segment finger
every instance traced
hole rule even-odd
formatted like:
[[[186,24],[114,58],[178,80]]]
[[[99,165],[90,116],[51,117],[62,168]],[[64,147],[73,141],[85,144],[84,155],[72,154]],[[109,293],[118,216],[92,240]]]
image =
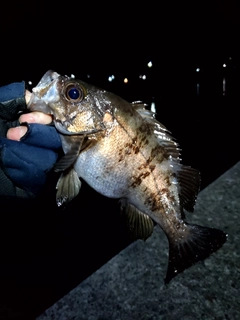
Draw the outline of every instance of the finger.
[[[31,92],[29,90],[25,90],[25,97],[26,103],[27,105],[30,100],[31,96]]]
[[[20,123],[24,122],[33,123],[48,124],[52,122],[52,116],[50,115],[45,114],[41,112],[33,111],[35,112],[27,113],[29,114],[24,114],[20,116],[19,121]]]
[[[7,135],[6,135],[8,139],[19,141],[20,141],[21,137],[23,137],[26,133],[28,129],[26,126],[18,126],[20,127],[11,128],[7,131]]]

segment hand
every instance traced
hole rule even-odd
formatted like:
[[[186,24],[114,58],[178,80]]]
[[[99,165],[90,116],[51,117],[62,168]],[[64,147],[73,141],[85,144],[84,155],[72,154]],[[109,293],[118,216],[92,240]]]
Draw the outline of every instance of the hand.
[[[30,123],[48,124],[52,122],[52,117],[41,112],[32,112],[28,114],[24,114],[20,116],[19,121],[21,123],[25,122]],[[13,140],[20,141],[20,140],[26,133],[28,129],[26,126],[17,126],[19,127],[11,128],[7,131],[7,138]]]
[[[52,117],[41,112],[32,112],[28,114],[24,114],[20,116],[19,121],[20,124],[24,122],[31,123],[48,124],[52,122]],[[7,138],[13,140],[20,141],[21,138],[26,134],[27,130],[28,130],[26,126],[17,126],[19,127],[12,128],[7,131]],[[25,100],[27,105],[30,100],[32,94],[29,90],[25,90]]]
[[[61,140],[54,126],[49,125],[52,121],[52,116],[38,112],[24,113],[18,118],[18,113],[26,110],[26,105],[29,101],[31,97],[31,92],[24,90],[24,83],[14,83],[4,87],[0,87],[0,199],[19,198],[31,198],[40,193],[46,182],[48,173],[53,167],[58,158],[58,154],[62,152],[61,145]]]

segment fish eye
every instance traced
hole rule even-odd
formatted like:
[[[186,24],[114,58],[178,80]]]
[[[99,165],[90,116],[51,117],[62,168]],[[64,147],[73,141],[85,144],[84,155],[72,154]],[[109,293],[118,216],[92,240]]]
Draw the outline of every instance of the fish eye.
[[[74,84],[70,84],[66,87],[65,92],[65,96],[67,100],[74,101],[74,102],[81,101],[84,97],[83,91],[80,86]]]
[[[75,88],[71,88],[68,92],[68,96],[72,99],[74,100],[78,99],[80,95],[79,90]]]

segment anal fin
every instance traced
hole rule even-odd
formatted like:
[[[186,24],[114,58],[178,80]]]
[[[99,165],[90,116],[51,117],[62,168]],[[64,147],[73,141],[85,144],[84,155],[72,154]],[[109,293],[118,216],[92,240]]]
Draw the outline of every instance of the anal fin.
[[[177,179],[179,182],[180,187],[180,191],[179,195],[181,206],[185,209],[190,212],[193,212],[195,203],[197,196],[198,193],[200,189],[200,184],[201,180],[199,171],[195,169],[188,166],[185,166],[181,165],[181,169],[177,172]]]
[[[150,237],[153,231],[154,225],[153,220],[147,215],[139,210],[134,206],[128,203],[126,199],[121,199],[121,210],[124,215],[125,215],[128,227],[131,234],[134,238],[135,239],[140,239],[145,240],[149,237]]]

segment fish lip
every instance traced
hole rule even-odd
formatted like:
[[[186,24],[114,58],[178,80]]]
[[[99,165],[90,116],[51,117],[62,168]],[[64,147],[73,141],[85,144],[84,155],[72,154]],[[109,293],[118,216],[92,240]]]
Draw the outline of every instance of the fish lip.
[[[52,82],[57,80],[61,75],[56,72],[52,70],[48,70],[41,79],[37,85],[32,90],[33,93],[36,94],[40,92],[44,89],[45,91],[52,83]]]
[[[31,97],[27,105],[27,108],[31,111],[39,111],[52,114],[52,111],[46,102],[43,98],[46,93],[58,80],[61,75],[56,72],[52,70],[48,70],[43,76],[37,85],[37,86],[32,89],[32,92]]]

